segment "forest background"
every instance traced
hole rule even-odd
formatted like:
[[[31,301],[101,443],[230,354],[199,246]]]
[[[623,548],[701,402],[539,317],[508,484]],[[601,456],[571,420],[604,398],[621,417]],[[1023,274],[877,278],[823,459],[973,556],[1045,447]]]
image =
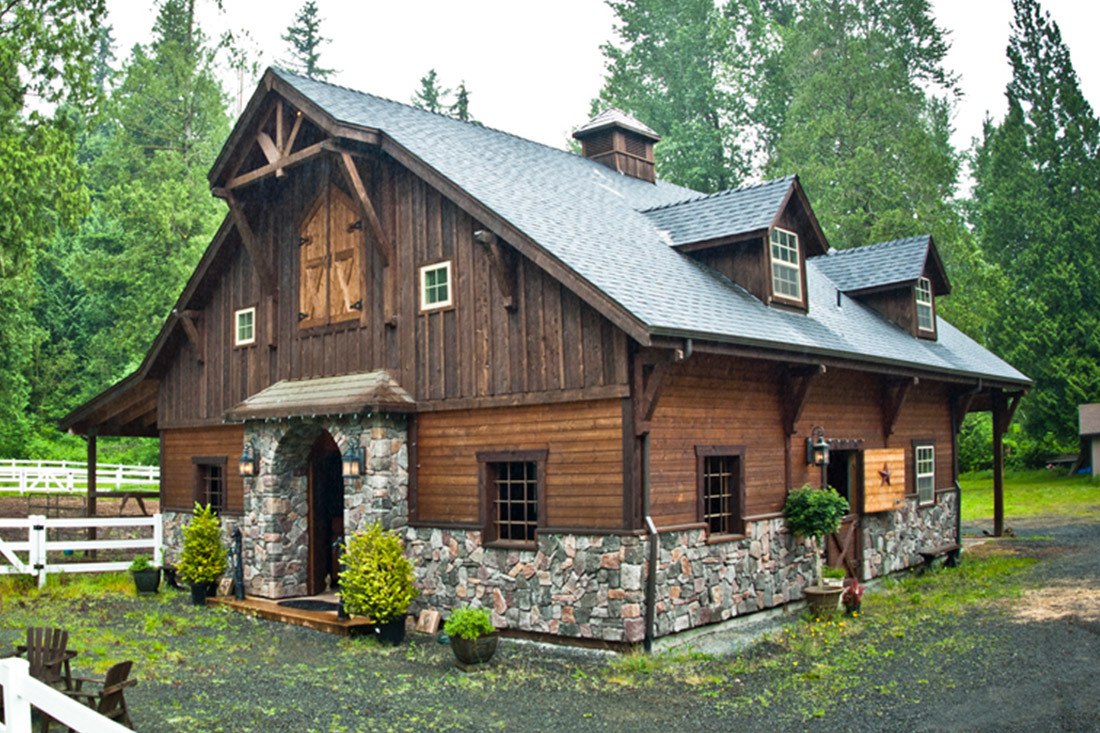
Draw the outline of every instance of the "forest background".
[[[940,302],[940,314],[1035,380],[1006,441],[1010,465],[1038,465],[1056,453],[1076,451],[1076,405],[1100,399],[1100,125],[1082,90],[1058,26],[1036,0],[1012,0],[1013,23],[1006,51],[1012,71],[1004,117],[986,120],[980,137],[964,150],[952,143],[952,114],[962,98],[957,74],[946,65],[950,41],[927,0],[610,0],[615,29],[602,47],[605,82],[590,111],[616,105],[663,135],[657,151],[659,176],[707,192],[798,172],[832,247],[842,248],[931,233],[947,265],[953,293]],[[248,94],[261,70],[246,34],[203,29],[195,0],[160,0],[149,38],[119,58],[102,0],[24,0],[0,5],[0,328],[0,457],[83,458],[83,440],[57,431],[61,416],[136,369],[225,213],[223,203],[210,196],[205,174],[227,136],[241,90]],[[280,66],[328,79],[323,3],[312,0],[288,18]],[[457,69],[428,70],[406,100],[423,108],[475,122],[476,100]],[[969,416],[959,441],[963,470],[986,468],[991,460],[989,415]],[[156,441],[100,441],[100,459],[156,463]]]

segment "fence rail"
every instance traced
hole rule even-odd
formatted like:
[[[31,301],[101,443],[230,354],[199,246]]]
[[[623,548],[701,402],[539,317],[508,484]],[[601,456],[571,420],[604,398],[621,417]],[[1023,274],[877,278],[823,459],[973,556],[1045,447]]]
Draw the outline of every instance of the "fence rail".
[[[26,529],[27,541],[8,541],[0,538],[0,574],[23,574],[37,576],[39,586],[44,586],[48,573],[110,572],[125,570],[129,567],[130,561],[84,562],[63,555],[58,560],[57,552],[126,549],[147,550],[154,558],[154,564],[162,566],[163,530],[162,515],[158,513],[150,517],[90,518],[49,518],[40,515],[16,519],[0,518],[0,530],[13,530]],[[51,539],[51,534],[62,529],[108,529],[112,528],[149,529],[150,536],[141,538],[113,539]]]
[[[7,459],[0,459],[0,492],[14,492],[20,494],[86,494],[88,482],[88,468],[86,463],[70,461],[42,461]],[[132,491],[143,489],[155,492],[159,490],[160,470],[158,466],[114,464],[97,464],[96,469],[97,490]]]
[[[64,726],[81,733],[130,733],[128,729],[30,676],[28,660],[7,657],[0,660],[0,686],[2,692],[4,720],[0,725],[0,733],[32,733],[32,708],[36,708]]]

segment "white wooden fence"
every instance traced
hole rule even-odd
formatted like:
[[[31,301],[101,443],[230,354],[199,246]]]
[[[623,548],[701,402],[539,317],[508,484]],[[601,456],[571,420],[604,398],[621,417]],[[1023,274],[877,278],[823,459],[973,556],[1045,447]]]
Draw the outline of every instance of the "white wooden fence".
[[[159,566],[163,564],[163,528],[162,515],[158,513],[150,517],[88,518],[49,518],[39,515],[18,519],[0,518],[0,530],[23,529],[27,531],[27,541],[8,541],[0,538],[0,574],[25,574],[37,576],[39,587],[45,585],[48,573],[109,572],[127,570],[130,561],[100,562],[80,562],[75,558],[57,557],[56,552],[120,549],[145,550],[154,557],[153,563]],[[62,529],[91,529],[148,528],[150,536],[131,539],[52,539],[50,534]],[[55,553],[53,560],[48,556],[51,552]],[[19,555],[25,552],[25,559]]]
[[[58,494],[85,493],[87,489],[88,473],[87,463],[68,461],[38,461],[7,459],[0,459],[0,492],[47,494]],[[160,470],[158,466],[111,464],[96,464],[97,491],[133,491],[145,489],[152,491],[159,491]]]
[[[0,723],[0,733],[32,733],[31,707],[38,709],[63,725],[81,733],[130,733],[129,729],[100,715],[84,705],[30,676],[28,660],[16,658],[0,659],[0,685],[3,696],[4,723]]]

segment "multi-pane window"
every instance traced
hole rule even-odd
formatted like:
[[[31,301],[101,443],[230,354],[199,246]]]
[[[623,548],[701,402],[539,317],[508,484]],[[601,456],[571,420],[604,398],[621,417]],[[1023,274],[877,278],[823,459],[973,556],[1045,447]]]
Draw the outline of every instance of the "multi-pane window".
[[[922,505],[934,503],[935,499],[935,447],[930,445],[915,445],[916,485],[918,497],[918,503]]]
[[[916,301],[918,328],[923,331],[934,331],[934,320],[932,290],[930,280],[922,277],[918,279],[916,287]]]
[[[510,452],[479,454],[485,486],[485,529],[487,542],[516,546],[535,547],[536,531],[540,524],[540,507],[545,468],[546,451],[516,451]]]
[[[225,511],[227,494],[226,477],[226,459],[222,457],[204,458],[193,458],[196,472],[194,494],[194,501],[203,505],[209,504],[212,508],[219,512]]]
[[[789,299],[801,301],[802,297],[801,284],[801,271],[798,238],[796,234],[776,228],[771,231],[770,242],[772,285],[773,293],[777,296]]]
[[[699,507],[700,520],[707,525],[709,533],[716,535],[735,535],[743,533],[742,505],[743,501],[743,454],[741,449],[736,447],[697,447],[698,461]]]
[[[451,269],[450,261],[420,267],[420,292],[421,310],[430,310],[448,307],[452,304]]]
[[[235,338],[234,342],[236,346],[249,345],[255,343],[255,319],[256,311],[255,307],[235,311]]]

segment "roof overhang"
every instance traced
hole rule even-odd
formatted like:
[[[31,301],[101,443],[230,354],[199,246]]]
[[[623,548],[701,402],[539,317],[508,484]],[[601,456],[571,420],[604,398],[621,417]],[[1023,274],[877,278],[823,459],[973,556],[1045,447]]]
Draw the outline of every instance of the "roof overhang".
[[[159,381],[143,378],[140,371],[132,374],[77,408],[60,421],[61,429],[75,434],[138,437],[154,437],[158,436],[157,411]]]
[[[247,420],[321,416],[375,412],[415,412],[416,402],[387,371],[378,370],[339,376],[279,381],[235,406],[225,413],[226,420],[234,422]]]

